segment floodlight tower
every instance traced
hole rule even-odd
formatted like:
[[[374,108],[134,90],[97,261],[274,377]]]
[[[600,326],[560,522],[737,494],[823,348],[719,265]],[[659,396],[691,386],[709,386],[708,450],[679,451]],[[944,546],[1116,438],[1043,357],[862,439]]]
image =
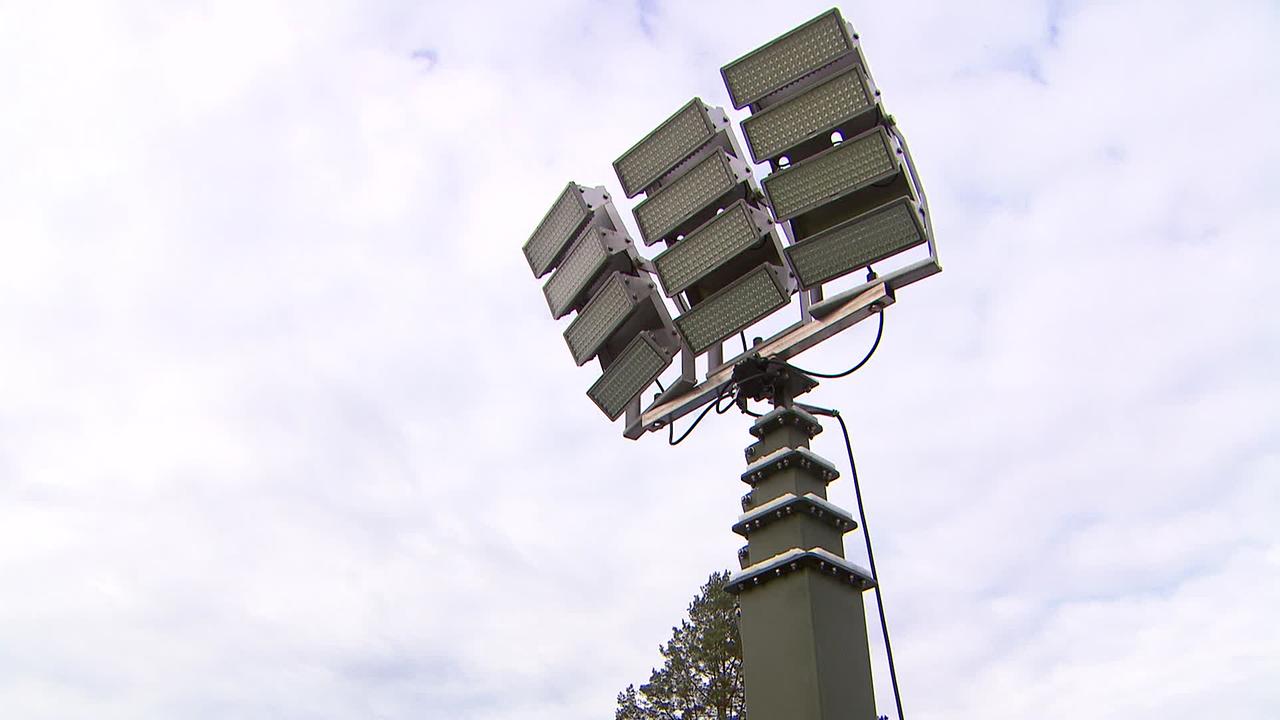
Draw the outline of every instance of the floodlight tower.
[[[703,408],[694,425],[729,396],[747,413],[749,400],[770,402],[774,409],[756,418],[741,480],[750,487],[733,530],[748,540],[726,589],[740,598],[747,713],[755,720],[824,720],[876,718],[863,592],[880,589],[873,574],[844,558],[843,536],[859,527],[853,516],[827,499],[827,485],[840,476],[834,465],[809,450],[809,441],[823,429],[814,414],[838,414],[795,402],[817,385],[811,374],[787,363],[794,356],[872,315],[882,323],[896,290],[940,271],[925,197],[904,139],[881,102],[852,26],[834,8],[720,69],[733,106],[751,113],[741,124],[751,159],[772,171],[758,184],[725,111],[693,98],[617,159],[613,166],[627,198],[645,195],[632,209],[644,244],[663,248],[651,261],[638,253],[606,191],[569,183],[523,248],[535,277],[554,271],[543,290],[554,318],[577,312],[563,336],[577,365],[597,357],[603,373],[586,393],[612,421],[625,414],[624,436],[632,439],[666,428],[685,415]],[[747,349],[744,331],[790,305],[798,294],[798,321]],[[679,374],[642,409],[641,399],[679,354]],[[723,342],[738,334],[744,351],[726,361]],[[848,282],[851,273],[867,270],[866,282]]]

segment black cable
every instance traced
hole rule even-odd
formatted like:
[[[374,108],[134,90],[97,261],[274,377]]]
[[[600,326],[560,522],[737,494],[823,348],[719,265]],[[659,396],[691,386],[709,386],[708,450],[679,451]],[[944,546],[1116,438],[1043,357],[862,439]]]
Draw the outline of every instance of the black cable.
[[[867,523],[859,481],[847,426],[838,410],[831,409],[830,414],[837,419],[841,427],[850,465],[851,477],[855,492],[872,579],[876,582],[874,586],[883,638],[885,642],[886,653],[898,716],[900,720],[904,720],[900,693],[887,625],[880,584],[872,550],[872,544]]]
[[[669,433],[668,442],[673,446],[682,443],[714,407],[718,414],[725,414],[737,404],[733,401],[721,408],[721,404],[724,399],[736,400],[738,390],[741,384],[765,375],[767,373],[757,373],[746,377],[732,381],[721,387],[714,401],[707,405],[677,440],[674,435],[674,422],[668,425]],[[759,417],[759,415],[745,410],[750,416]]]
[[[875,339],[870,349],[864,358],[853,367],[843,372],[831,374],[816,372],[793,366],[796,370],[806,375],[813,377],[829,379],[841,378],[849,375],[857,371],[869,361],[876,351],[880,343],[884,327],[884,310],[883,308],[878,311],[879,319],[878,327]]]
[[[716,413],[721,415],[724,414],[734,407],[737,394],[737,385],[730,385],[730,391],[718,397],[715,403]],[[729,404],[722,408],[720,406],[721,400],[726,398],[730,400]]]
[[[723,414],[733,407],[732,402],[722,410],[720,406],[722,400],[727,397],[732,398],[736,397],[737,384],[727,384],[720,389],[714,401],[706,406],[693,422],[682,434],[677,440],[674,436],[674,423],[669,424],[669,445],[674,446],[682,443],[714,407],[718,414]]]
[[[674,446],[679,444],[685,440],[688,436],[698,425],[702,420],[716,405],[719,401],[720,397],[718,396],[716,402],[708,404],[697,417],[693,422],[682,434],[679,439],[674,439],[674,422],[668,425],[669,431],[669,445]]]
[[[745,354],[748,350],[747,341],[745,335],[745,330],[739,332],[742,348],[742,349]]]

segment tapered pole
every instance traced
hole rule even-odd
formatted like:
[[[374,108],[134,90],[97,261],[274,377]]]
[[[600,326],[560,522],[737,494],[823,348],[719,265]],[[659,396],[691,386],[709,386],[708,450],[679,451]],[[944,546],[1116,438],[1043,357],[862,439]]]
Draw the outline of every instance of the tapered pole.
[[[745,450],[749,466],[741,479],[752,488],[743,499],[744,513],[732,529],[749,540],[740,557],[741,570],[732,577],[727,589],[739,595],[747,715],[754,720],[874,720],[876,716],[863,594],[874,585],[868,572],[844,560],[843,535],[858,527],[851,514],[827,501],[826,486],[839,475],[831,464],[809,450],[809,441],[823,429],[813,415],[794,407],[785,388],[774,395],[779,407],[757,419],[750,431],[758,440]]]

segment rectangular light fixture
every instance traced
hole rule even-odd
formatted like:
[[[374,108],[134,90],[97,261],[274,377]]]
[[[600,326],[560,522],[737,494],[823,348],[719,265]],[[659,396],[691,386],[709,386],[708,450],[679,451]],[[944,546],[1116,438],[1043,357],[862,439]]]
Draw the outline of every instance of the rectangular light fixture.
[[[675,234],[690,223],[700,222],[702,213],[715,211],[714,204],[739,190],[750,174],[745,162],[717,149],[682,175],[635,206],[634,213],[645,243],[650,245]]]
[[[598,354],[605,365],[609,364],[634,335],[643,330],[658,330],[673,333],[667,309],[656,290],[656,283],[647,276],[640,277],[614,271],[604,279],[565,331],[564,336],[576,363],[580,366]]]
[[[574,319],[563,334],[577,365],[581,365],[591,359],[627,318],[635,307],[638,297],[632,292],[627,277],[615,272]]]
[[[635,272],[636,258],[630,238],[613,230],[589,225],[573,244],[556,270],[544,285],[543,290],[553,317],[559,318],[583,305],[591,285],[609,269],[627,272]]]
[[[535,277],[541,277],[555,267],[570,244],[594,216],[596,209],[609,199],[603,187],[588,188],[569,182],[522,249]]]
[[[739,200],[688,234],[681,240],[654,258],[655,266],[666,295],[670,297],[684,291],[699,280],[759,243],[763,234],[768,232],[770,221],[766,214],[751,206],[744,200]]]
[[[804,77],[833,63],[854,50],[854,36],[836,8],[832,9],[721,68],[721,73],[735,108],[743,108]]]
[[[866,130],[875,122],[874,115],[878,105],[861,67],[856,65],[792,97],[754,114],[741,123],[752,157],[758,162],[772,160],[809,141],[821,138],[819,145],[829,146],[828,134],[837,129],[849,130],[851,125],[857,125],[849,135]],[[856,124],[855,120],[863,116],[873,116],[868,122]],[[791,162],[801,159],[791,154]]]
[[[901,198],[825,230],[786,248],[786,253],[802,287],[808,289],[926,242],[927,238],[918,206],[908,198]]]
[[[587,394],[611,420],[616,420],[624,411],[628,403],[645,390],[672,363],[673,350],[658,342],[653,332],[643,331],[636,336],[609,366],[598,380],[588,389]]]
[[[714,139],[716,131],[729,123],[721,110],[712,111],[698,98],[694,98],[638,143],[627,151],[612,164],[627,197],[635,197],[705,145]]]
[[[764,179],[763,185],[776,219],[780,222],[794,217],[814,208],[879,182],[890,179],[900,171],[900,166],[888,134],[883,127],[876,127],[868,131],[798,163],[776,172]]]
[[[790,303],[790,285],[778,267],[763,264],[713,294],[675,320],[677,329],[695,354],[701,354],[717,343],[735,334]]]

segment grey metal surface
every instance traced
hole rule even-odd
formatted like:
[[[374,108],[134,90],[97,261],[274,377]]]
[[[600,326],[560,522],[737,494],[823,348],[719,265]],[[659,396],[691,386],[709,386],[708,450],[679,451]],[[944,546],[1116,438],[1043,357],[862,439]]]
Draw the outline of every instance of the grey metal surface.
[[[893,292],[920,280],[941,272],[942,268],[935,258],[929,257],[878,277],[874,280],[859,285],[825,299],[821,302],[811,306],[811,312],[814,318],[820,320],[840,311],[849,300],[858,296],[874,286],[885,286]]]

